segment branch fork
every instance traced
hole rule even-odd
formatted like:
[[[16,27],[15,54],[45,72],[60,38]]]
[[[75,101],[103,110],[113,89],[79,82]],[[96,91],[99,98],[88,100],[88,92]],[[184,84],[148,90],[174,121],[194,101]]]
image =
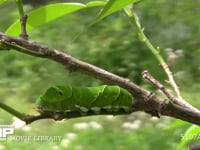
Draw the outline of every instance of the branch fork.
[[[145,71],[143,71],[142,75],[144,76],[142,77],[148,80],[156,87],[162,91],[165,96],[166,94],[166,96],[171,102],[180,106],[183,107],[187,108],[199,113],[200,111],[196,108],[191,105],[192,104],[187,103],[184,99],[176,97],[170,93],[170,91],[166,89],[163,85],[152,76],[150,74],[146,69]]]

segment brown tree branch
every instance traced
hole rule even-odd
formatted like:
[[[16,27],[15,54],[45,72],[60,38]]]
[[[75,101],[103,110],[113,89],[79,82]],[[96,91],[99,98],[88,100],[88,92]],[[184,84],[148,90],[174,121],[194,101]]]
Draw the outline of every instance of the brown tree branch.
[[[0,107],[6,111],[12,114],[22,120],[27,124],[29,124],[35,121],[43,119],[51,119],[58,120],[75,118],[80,117],[96,115],[120,115],[129,114],[138,111],[144,111],[144,107],[146,109],[145,113],[149,113],[155,116],[160,115],[168,116],[187,121],[195,124],[200,125],[200,124],[199,120],[200,116],[199,114],[187,108],[184,108],[172,103],[165,103],[167,102],[156,98],[157,97],[152,97],[148,102],[142,103],[140,100],[140,103],[133,104],[132,111],[133,112],[126,112],[122,110],[117,112],[110,112],[102,110],[100,114],[96,114],[90,110],[86,115],[82,115],[78,112],[70,112],[66,113],[60,112],[53,112],[51,111],[36,115],[33,115],[22,113],[6,105],[7,104],[0,103]],[[153,107],[157,107],[158,108],[156,109],[152,109]],[[147,109],[146,107],[152,108],[151,109]],[[7,110],[8,107],[11,111]],[[158,111],[157,109],[161,109]],[[160,112],[159,113],[159,114],[156,113]]]
[[[158,98],[154,96],[149,97],[151,94],[151,92],[144,89],[133,83],[129,80],[125,78],[118,76],[107,71],[85,62],[79,60],[67,54],[55,49],[48,48],[47,46],[41,45],[29,40],[25,40],[18,38],[13,37],[0,33],[0,50],[5,49],[12,49],[31,55],[50,59],[65,66],[69,71],[77,71],[90,76],[98,79],[107,83],[107,84],[111,84],[118,85],[126,89],[133,95],[134,99],[133,107],[132,112],[139,111],[143,111],[148,113],[154,116],[164,115],[169,116],[187,121],[196,124],[200,125],[200,113],[184,107],[176,105],[172,103],[167,103]],[[34,116],[26,115],[23,120],[29,123],[36,120],[47,118],[51,118],[56,119],[49,111],[50,114],[41,114],[38,116]]]

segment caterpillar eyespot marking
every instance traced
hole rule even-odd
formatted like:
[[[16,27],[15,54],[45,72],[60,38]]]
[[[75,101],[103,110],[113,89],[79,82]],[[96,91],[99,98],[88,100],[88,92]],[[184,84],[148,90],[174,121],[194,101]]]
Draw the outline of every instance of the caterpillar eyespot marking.
[[[64,94],[60,91],[58,91],[58,95],[61,96]]]
[[[38,98],[36,102],[36,106],[37,108],[40,113],[51,112],[62,112],[60,113],[78,112],[82,115],[87,115],[87,113],[100,114],[101,114],[101,110],[102,111],[110,112],[114,114],[119,111],[122,110],[125,112],[131,112],[131,107],[133,102],[133,98],[131,94],[126,90],[118,86],[114,86],[102,85],[103,86],[89,87],[80,87],[64,86],[60,86],[50,87],[42,96]]]

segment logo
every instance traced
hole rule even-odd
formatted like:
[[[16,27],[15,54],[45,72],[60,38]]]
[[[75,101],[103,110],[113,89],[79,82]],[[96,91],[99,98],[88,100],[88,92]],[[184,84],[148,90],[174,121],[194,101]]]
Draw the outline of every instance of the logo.
[[[6,141],[7,140],[7,136],[10,135],[14,134],[14,127],[10,125],[0,125],[0,141]]]

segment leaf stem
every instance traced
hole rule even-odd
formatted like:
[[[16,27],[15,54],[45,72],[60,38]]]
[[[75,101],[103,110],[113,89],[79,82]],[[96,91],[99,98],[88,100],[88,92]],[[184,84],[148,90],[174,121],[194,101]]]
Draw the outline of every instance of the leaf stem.
[[[169,68],[169,67],[166,63],[162,57],[159,53],[158,49],[157,49],[154,47],[146,36],[144,32],[144,28],[142,28],[140,23],[139,18],[132,8],[128,7],[130,8],[125,8],[125,10],[124,10],[127,16],[134,22],[135,22],[135,23],[137,27],[139,32],[138,34],[141,41],[146,45],[156,58],[162,67],[166,74],[168,78],[170,84],[174,90],[176,94],[177,97],[181,99],[182,99],[179,88],[178,87],[173,77],[172,73]]]
[[[22,0],[18,0],[14,1],[16,2],[18,9],[20,17],[21,29],[21,34],[19,36],[24,39],[27,40],[28,39],[28,35],[26,30],[27,16],[24,11],[23,6]]]
[[[22,0],[16,0],[16,2],[20,16],[24,16],[25,15],[23,7]]]

